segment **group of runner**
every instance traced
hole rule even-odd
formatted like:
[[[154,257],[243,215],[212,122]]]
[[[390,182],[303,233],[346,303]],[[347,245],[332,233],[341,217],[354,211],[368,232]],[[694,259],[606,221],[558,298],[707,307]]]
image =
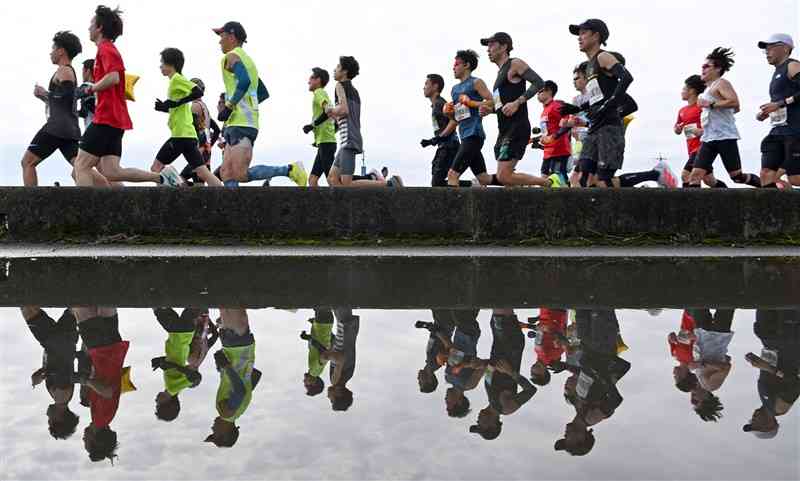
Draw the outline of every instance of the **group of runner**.
[[[243,49],[248,34],[239,22],[229,22],[215,29],[223,55],[220,65],[225,88],[217,106],[220,129],[203,100],[205,89],[202,80],[183,77],[184,55],[179,49],[167,48],[160,53],[161,73],[169,79],[166,101],[156,100],[154,109],[168,114],[169,137],[156,155],[150,171],[120,166],[123,133],[133,127],[127,110],[125,66],[114,42],[124,32],[120,10],[98,5],[89,25],[89,37],[98,46],[95,60],[85,62],[80,86],[71,62],[82,50],[79,38],[66,30],[54,36],[50,60],[58,67],[47,89],[37,85],[33,94],[47,104],[47,121],[31,142],[22,159],[24,185],[37,186],[36,166],[58,149],[71,164],[76,185],[106,187],[128,182],[148,182],[175,187],[185,183],[235,187],[242,182],[261,181],[268,186],[271,178],[284,175],[300,186],[317,186],[324,175],[331,186],[403,186],[402,178],[373,170],[369,175],[355,176],[356,157],[364,152],[361,128],[361,98],[353,82],[361,67],[355,57],[341,56],[334,72],[335,96],[333,103],[325,90],[331,75],[319,66],[312,69],[308,84],[313,96],[311,122],[303,127],[304,134],[313,134],[317,154],[309,177],[301,161],[280,166],[252,165],[253,149],[259,130],[259,104],[270,97],[253,60]],[[431,102],[434,137],[421,140],[422,147],[435,146],[431,186],[463,187],[477,185],[559,187],[632,187],[650,180],[669,188],[678,187],[678,178],[662,159],[649,171],[616,175],[623,165],[626,127],[639,107],[627,92],[634,79],[622,54],[604,49],[611,33],[603,20],[593,19],[569,27],[586,59],[572,71],[578,94],[570,104],[556,99],[558,84],[543,80],[524,60],[510,56],[514,46],[511,36],[502,31],[480,41],[499,70],[491,91],[484,81],[474,76],[479,56],[474,50],[458,50],[452,72],[458,83],[451,88],[451,103],[443,97],[445,82],[440,74],[428,74],[422,91]],[[772,129],[761,145],[762,165],[760,175],[742,172],[735,115],[741,109],[736,91],[724,75],[735,65],[731,49],[716,48],[706,57],[701,74],[686,78],[681,98],[688,104],[680,110],[673,132],[686,136],[689,158],[680,176],[684,187],[727,187],[713,174],[713,164],[718,156],[734,183],[768,188],[800,186],[800,63],[790,57],[795,44],[789,35],[776,34],[758,44],[775,70],[769,89],[770,101],[759,108],[756,119],[770,122]],[[498,137],[494,147],[496,174],[489,174],[481,151],[486,138],[481,119],[491,114],[497,115]],[[528,147],[544,150],[540,176],[516,171]],[[535,97],[544,106],[539,125],[532,130],[526,103]],[[223,151],[222,165],[212,172],[210,163],[212,148],[218,139]],[[188,165],[180,174],[170,165],[181,155]],[[460,179],[468,167],[476,178],[471,182]],[[81,134],[79,117],[84,118],[86,130]]]

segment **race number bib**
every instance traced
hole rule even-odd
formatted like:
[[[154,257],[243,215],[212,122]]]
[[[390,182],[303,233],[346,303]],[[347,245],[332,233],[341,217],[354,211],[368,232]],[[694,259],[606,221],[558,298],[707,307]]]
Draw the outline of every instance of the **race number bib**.
[[[432,117],[432,126],[434,133],[435,134],[439,129],[438,121],[437,120],[435,117]]]
[[[455,106],[455,119],[457,122],[461,122],[467,119],[471,118],[471,113],[470,108],[458,102]]]
[[[500,94],[499,89],[495,89],[493,93],[493,98],[495,112],[501,110],[503,106]]]
[[[786,126],[788,123],[788,111],[786,107],[783,107],[770,114],[770,122],[773,127]]]
[[[683,130],[684,136],[685,134],[686,139],[693,139],[698,137],[697,132],[698,134],[698,128],[694,125],[686,125]]]
[[[597,78],[593,78],[587,85],[587,96],[589,100],[590,105],[594,105],[598,103],[603,101],[604,97]]]
[[[464,352],[459,350],[453,349],[449,354],[447,362],[449,366],[457,366],[463,363],[466,356]]]
[[[777,368],[778,362],[778,355],[776,351],[763,348],[761,354],[761,358],[765,360],[770,366]]]
[[[548,123],[544,118],[540,123],[541,135],[545,136],[549,135],[548,128]]]
[[[585,372],[581,372],[578,378],[576,390],[580,398],[585,399],[587,398],[590,389],[594,382],[594,379],[586,374]]]
[[[707,126],[709,122],[710,118],[710,109],[706,108],[702,110],[701,117],[701,126],[705,129]]]

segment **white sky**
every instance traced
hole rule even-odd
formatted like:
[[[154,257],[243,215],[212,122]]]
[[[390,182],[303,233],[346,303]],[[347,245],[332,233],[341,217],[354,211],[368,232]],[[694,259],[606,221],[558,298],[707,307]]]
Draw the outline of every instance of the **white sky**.
[[[429,185],[432,150],[419,148],[419,139],[430,136],[429,105],[420,92],[427,73],[438,72],[446,78],[448,92],[453,83],[451,69],[455,50],[470,47],[482,54],[476,75],[492,83],[498,70],[488,59],[478,40],[496,31],[506,31],[514,37],[515,55],[525,59],[543,78],[556,80],[560,87],[559,98],[572,99],[571,70],[583,58],[566,26],[593,17],[604,18],[612,32],[608,48],[624,53],[635,81],[630,90],[641,108],[629,130],[624,172],[651,168],[657,153],[663,153],[677,171],[686,158],[685,142],[670,131],[681,103],[679,95],[684,78],[698,71],[707,53],[717,46],[733,46],[738,63],[728,75],[742,100],[738,123],[743,138],[740,144],[745,170],[756,172],[760,164],[759,144],[769,127],[754,120],[756,109],[767,100],[771,70],[755,43],[774,32],[786,32],[797,38],[800,15],[797,0],[680,2],[608,1],[596,2],[565,0],[551,4],[516,0],[503,2],[443,1],[366,2],[341,0],[336,2],[196,2],[123,2],[125,33],[117,42],[129,72],[142,76],[136,90],[137,102],[128,103],[135,129],[124,137],[123,165],[147,168],[167,136],[166,115],[153,111],[153,99],[165,96],[166,80],[158,73],[159,53],[165,47],[179,47],[186,55],[185,75],[202,77],[207,87],[207,102],[211,104],[222,89],[217,38],[209,29],[230,20],[242,21],[249,35],[248,49],[273,97],[262,105],[262,123],[253,163],[279,163],[302,159],[310,170],[315,152],[300,128],[310,120],[310,95],[305,84],[311,68],[318,65],[332,72],[339,55],[353,55],[360,61],[362,74],[354,81],[361,94],[363,131],[369,168],[387,165],[412,185]],[[67,28],[80,35],[85,51],[74,64],[93,56],[96,48],[88,40],[87,27],[96,2],[59,2],[42,0],[34,2],[0,2],[9,53],[4,76],[0,76],[0,108],[7,120],[0,132],[0,152],[6,162],[0,181],[3,185],[21,185],[19,161],[27,144],[44,122],[44,106],[31,95],[35,83],[46,85],[53,71],[48,56],[54,32]],[[40,185],[69,180],[67,166],[57,153],[40,167]],[[495,170],[491,149],[496,139],[496,120],[491,116],[484,121],[488,136],[484,153],[490,171]],[[539,172],[541,152],[529,152],[520,165],[522,171]],[[542,109],[534,99],[529,105],[534,123]],[[221,161],[215,152],[214,165]]]

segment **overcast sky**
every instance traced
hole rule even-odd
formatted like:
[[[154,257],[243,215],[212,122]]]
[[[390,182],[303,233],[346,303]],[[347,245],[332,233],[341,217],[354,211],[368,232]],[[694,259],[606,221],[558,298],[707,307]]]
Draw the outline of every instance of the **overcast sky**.
[[[429,184],[431,151],[419,148],[419,139],[431,136],[429,106],[421,92],[426,73],[437,72],[446,77],[448,93],[453,83],[451,68],[456,49],[475,48],[482,55],[475,75],[493,83],[498,68],[490,63],[478,40],[496,31],[507,31],[515,41],[514,55],[524,58],[543,78],[555,80],[561,88],[559,98],[572,98],[571,69],[583,58],[566,26],[595,16],[606,20],[611,32],[608,48],[624,53],[635,80],[630,90],[641,108],[628,133],[625,172],[650,168],[658,152],[666,156],[677,171],[686,158],[685,143],[670,131],[681,103],[679,95],[684,78],[698,72],[705,57],[716,45],[734,47],[737,63],[728,76],[743,102],[737,122],[743,138],[740,144],[745,170],[756,171],[760,164],[759,144],[769,127],[753,120],[758,106],[767,101],[771,69],[755,42],[775,32],[785,32],[797,37],[800,14],[796,0],[679,2],[602,1],[596,2],[565,0],[551,3],[523,1],[487,2],[462,1],[338,2],[195,2],[123,2],[125,30],[117,43],[129,72],[142,76],[136,90],[137,102],[128,103],[135,129],[124,137],[123,165],[148,168],[157,150],[167,137],[166,115],[153,111],[153,99],[165,96],[166,80],[159,74],[159,52],[166,47],[179,47],[186,55],[185,75],[204,79],[210,104],[222,89],[218,39],[209,29],[234,19],[243,23],[250,39],[244,47],[254,59],[272,96],[262,107],[261,130],[255,149],[255,163],[280,163],[302,159],[310,170],[315,152],[300,128],[312,118],[306,82],[311,67],[320,66],[332,71],[340,55],[353,55],[360,61],[362,74],[354,81],[361,94],[363,130],[368,167],[387,166],[415,186]],[[4,76],[0,76],[0,109],[8,119],[0,133],[0,151],[6,163],[0,181],[5,185],[21,185],[19,161],[28,143],[44,121],[44,107],[31,93],[36,82],[46,86],[53,71],[48,56],[54,32],[68,28],[80,36],[85,50],[75,63],[94,56],[95,46],[89,42],[87,28],[96,3],[40,1],[0,3],[9,53]],[[40,184],[47,185],[56,180],[67,180],[68,168],[57,153],[41,167]],[[496,139],[496,119],[491,116],[484,121],[489,136],[483,154],[492,161],[491,147]],[[529,152],[520,165],[522,171],[539,172],[541,152]],[[533,120],[542,110],[535,100],[529,103]],[[214,165],[222,160],[216,152]]]

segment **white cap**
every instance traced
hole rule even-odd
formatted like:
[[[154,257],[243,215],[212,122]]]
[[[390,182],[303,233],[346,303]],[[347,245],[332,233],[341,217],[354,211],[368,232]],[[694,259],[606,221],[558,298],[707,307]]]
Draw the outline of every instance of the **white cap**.
[[[768,46],[774,44],[781,43],[786,45],[793,49],[795,45],[791,36],[787,34],[782,34],[778,33],[770,36],[768,40],[758,42],[758,46],[760,49],[764,49]]]

